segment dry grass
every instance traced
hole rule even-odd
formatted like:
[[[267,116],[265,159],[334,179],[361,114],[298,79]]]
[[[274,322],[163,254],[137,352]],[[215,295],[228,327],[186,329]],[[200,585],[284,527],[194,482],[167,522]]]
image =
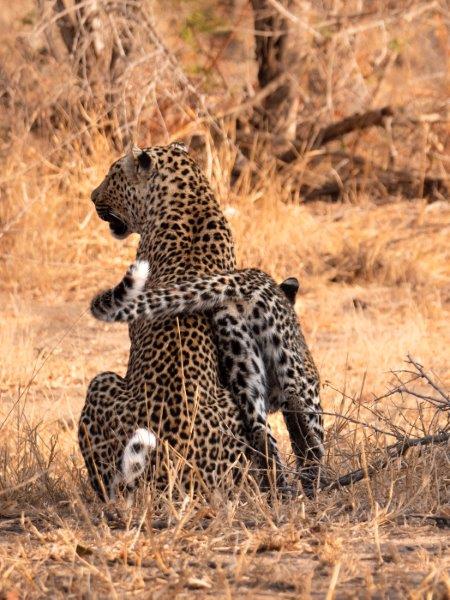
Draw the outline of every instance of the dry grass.
[[[86,310],[93,292],[118,279],[133,257],[136,238],[120,243],[110,238],[87,198],[118,153],[101,127],[104,114],[91,105],[80,123],[81,97],[68,60],[57,74],[54,59],[44,52],[44,38],[29,34],[42,28],[34,4],[25,2],[4,9],[0,29],[4,41],[0,73],[2,90],[0,203],[0,597],[167,598],[215,597],[234,598],[446,598],[450,595],[448,531],[438,526],[448,525],[448,447],[413,449],[374,477],[347,488],[319,494],[318,499],[271,503],[248,484],[227,500],[217,494],[180,503],[160,501],[144,493],[133,510],[104,508],[92,497],[76,442],[76,425],[89,380],[102,369],[125,371],[128,347],[126,329],[94,322]],[[214,64],[200,48],[221,48],[222,40],[203,30],[181,43],[174,32],[194,10],[203,11],[204,3],[177,3],[176,17],[165,16],[160,4],[148,2],[170,51],[189,50],[169,59],[162,48],[141,36],[138,57],[127,66],[124,102],[130,107],[132,133],[141,141],[158,142],[196,131],[205,145],[200,156],[235,232],[239,264],[261,267],[279,278],[298,275],[302,292],[296,306],[322,377],[327,430],[327,469],[333,477],[376,460],[399,431],[416,437],[448,427],[445,412],[439,414],[426,402],[404,393],[377,399],[399,383],[393,371],[405,368],[407,353],[417,358],[447,390],[450,382],[448,355],[450,286],[449,207],[444,199],[435,203],[372,194],[371,185],[337,204],[300,204],[291,192],[299,176],[315,177],[313,155],[279,175],[265,149],[255,149],[260,176],[255,179],[247,167],[232,188],[229,175],[236,155],[230,123],[222,124],[230,142],[219,146],[205,130],[205,116],[223,112],[240,103],[237,82],[253,78],[249,61],[232,60],[244,43],[250,15],[241,2],[233,45]],[[306,37],[303,50],[305,71],[300,82],[301,109],[308,119],[324,122],[373,104],[403,105],[407,114],[441,114],[446,101],[445,3],[374,3],[373,25],[351,35],[347,29],[362,23],[357,19],[336,30],[336,14],[360,13],[361,3],[353,2],[324,11],[304,6],[306,20],[326,39],[321,45]],[[442,175],[448,162],[447,123],[404,122],[391,130],[368,131],[345,140],[346,149],[387,163],[395,148],[397,165],[428,169]],[[290,450],[282,419],[275,415],[273,425],[287,458]],[[306,85],[311,73],[328,84],[322,91]],[[430,393],[425,381],[414,381],[412,391]],[[206,94],[201,97],[186,88],[186,78]],[[140,96],[136,91],[151,73],[155,77]]]

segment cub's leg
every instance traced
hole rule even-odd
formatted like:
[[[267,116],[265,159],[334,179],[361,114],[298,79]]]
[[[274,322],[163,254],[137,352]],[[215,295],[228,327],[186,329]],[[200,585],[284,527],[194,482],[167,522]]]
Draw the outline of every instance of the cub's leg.
[[[304,385],[300,388],[304,391],[299,393],[298,388],[285,387],[283,392],[282,411],[289,434],[297,463],[297,468],[302,485],[306,495],[313,496],[320,479],[320,465],[324,454],[323,443],[323,428],[321,411],[316,404],[319,398],[318,392],[315,385],[310,387]]]
[[[253,457],[262,474],[264,485],[269,488],[273,476],[276,487],[282,490],[287,487],[283,463],[281,459],[276,441],[271,431],[267,418],[268,414],[267,401],[267,384],[265,367],[260,350],[249,327],[247,317],[243,315],[243,307],[238,304],[217,310],[211,317],[215,333],[221,368],[221,374],[224,384],[232,393],[234,399],[240,410],[247,432],[249,442],[253,450]]]
[[[266,327],[262,336],[264,348],[269,364],[269,378],[274,380],[270,386],[270,411],[281,409],[289,434],[293,451],[296,457],[297,468],[305,493],[309,496],[314,495],[315,487],[319,482],[320,464],[324,454],[323,441],[324,433],[319,391],[321,381],[300,329],[292,338],[289,332],[295,331],[296,319],[292,314],[293,324],[280,335],[276,329]]]

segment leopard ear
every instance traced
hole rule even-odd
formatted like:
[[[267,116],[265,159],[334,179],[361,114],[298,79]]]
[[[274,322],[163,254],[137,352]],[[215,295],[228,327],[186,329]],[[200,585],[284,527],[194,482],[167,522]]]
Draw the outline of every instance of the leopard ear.
[[[146,171],[150,169],[151,165],[151,160],[148,154],[142,149],[135,145],[133,145],[131,149],[131,153],[135,161],[137,160],[138,168]]]
[[[171,148],[173,148],[181,150],[182,152],[187,154],[189,151],[189,147],[184,143],[180,141],[175,141],[170,144]]]
[[[133,144],[130,149],[129,154],[136,160],[137,160],[139,156],[143,151],[141,148],[134,144]]]
[[[134,180],[136,176],[136,165],[138,153],[142,151],[138,147],[133,145],[129,147],[123,162],[123,167],[127,176],[130,180]]]
[[[125,165],[127,172],[131,175],[136,172],[136,166],[139,155],[142,153],[142,149],[135,144],[130,145],[126,155]]]
[[[149,171],[149,170],[151,166],[152,162],[148,154],[144,151],[143,151],[138,155],[137,159],[139,170],[145,171]]]
[[[135,145],[133,145],[130,149],[127,155],[127,166],[130,173],[133,171],[136,173],[145,172],[149,171],[152,163],[150,157],[145,150]]]

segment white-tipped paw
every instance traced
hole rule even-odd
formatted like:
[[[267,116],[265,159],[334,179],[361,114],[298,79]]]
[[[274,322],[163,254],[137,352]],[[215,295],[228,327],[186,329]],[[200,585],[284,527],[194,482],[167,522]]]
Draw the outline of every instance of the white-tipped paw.
[[[149,273],[149,264],[147,260],[137,260],[130,268],[130,273],[133,280],[133,295],[138,294],[144,290],[145,286]]]
[[[130,441],[132,444],[136,443],[140,443],[147,447],[148,449],[152,449],[156,448],[156,438],[153,432],[146,428],[138,428],[135,432],[133,436]]]

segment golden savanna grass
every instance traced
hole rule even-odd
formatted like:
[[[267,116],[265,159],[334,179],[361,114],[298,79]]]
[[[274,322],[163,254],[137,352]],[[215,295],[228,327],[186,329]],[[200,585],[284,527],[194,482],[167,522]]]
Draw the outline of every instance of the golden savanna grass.
[[[51,2],[40,11],[29,1],[3,7],[0,24],[1,48],[0,299],[0,596],[6,598],[271,598],[449,598],[449,562],[448,445],[413,448],[377,474],[356,484],[319,494],[315,500],[271,501],[246,481],[230,499],[213,490],[207,497],[175,502],[142,490],[133,509],[100,505],[90,490],[76,439],[77,422],[89,380],[101,370],[125,371],[129,347],[125,327],[96,323],[86,310],[93,293],[118,281],[134,255],[137,237],[115,242],[96,216],[88,197],[122,149],[106,130],[101,73],[89,92],[77,83],[72,64],[58,45],[60,61],[55,60],[47,32],[58,46],[57,31],[49,26]],[[322,378],[327,440],[326,473],[332,479],[385,458],[387,447],[403,435],[416,438],[448,429],[448,414],[423,397],[443,398],[423,377],[406,385],[410,393],[388,393],[411,378],[408,354],[421,364],[444,395],[449,384],[450,210],[445,195],[433,201],[384,192],[370,172],[363,187],[347,182],[341,201],[303,203],[297,192],[299,181],[321,181],[334,172],[325,162],[319,168],[314,150],[280,171],[265,141],[256,139],[253,154],[232,186],[231,171],[237,155],[234,120],[220,119],[221,137],[210,123],[216,116],[240,112],[243,85],[250,89],[255,76],[251,55],[251,18],[247,3],[144,2],[152,28],[134,31],[141,46],[125,72],[121,90],[130,136],[147,145],[195,135],[201,142],[197,155],[214,187],[235,233],[239,265],[263,268],[279,280],[295,274],[302,287],[296,307]],[[293,2],[289,23],[302,32],[298,114],[304,122],[328,123],[354,112],[388,104],[398,109],[390,126],[358,132],[332,144],[331,149],[361,155],[382,165],[445,178],[448,161],[447,15],[445,2]],[[291,451],[282,419],[276,414],[271,422],[290,465]]]

